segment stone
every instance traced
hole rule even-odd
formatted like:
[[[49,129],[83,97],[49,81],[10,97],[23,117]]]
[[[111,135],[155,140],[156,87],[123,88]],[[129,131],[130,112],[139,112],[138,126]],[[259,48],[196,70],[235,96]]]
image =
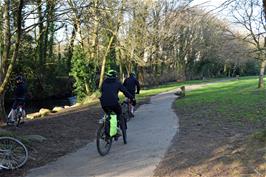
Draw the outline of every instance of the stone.
[[[39,112],[41,115],[41,116],[45,116],[49,114],[50,113],[52,112],[48,109],[42,108],[41,108]]]
[[[40,135],[27,135],[22,137],[24,138],[22,139],[25,139],[29,141],[42,142],[46,140],[46,138]]]
[[[53,112],[59,112],[65,109],[61,107],[54,107],[52,111]]]
[[[42,116],[42,114],[38,112],[34,113],[28,114],[26,116],[27,119],[34,119]]]
[[[77,103],[71,106],[72,107],[76,107],[81,106],[81,103]]]

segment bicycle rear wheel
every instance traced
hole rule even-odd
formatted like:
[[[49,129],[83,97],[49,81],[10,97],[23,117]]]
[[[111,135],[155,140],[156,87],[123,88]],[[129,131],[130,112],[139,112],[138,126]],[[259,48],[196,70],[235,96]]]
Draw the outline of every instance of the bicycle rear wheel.
[[[126,119],[123,117],[121,117],[121,119],[119,123],[120,125],[120,127],[122,131],[124,144],[127,144],[127,134],[126,130],[127,128],[126,123]]]
[[[8,137],[0,137],[0,167],[9,170],[11,170],[19,168],[25,164],[28,158],[28,151],[24,144],[23,144],[18,140],[14,138]]]
[[[100,125],[97,131],[97,134],[96,141],[98,153],[102,156],[104,156],[108,154],[111,148],[112,144],[112,138],[106,135],[105,130],[105,128],[104,123]]]

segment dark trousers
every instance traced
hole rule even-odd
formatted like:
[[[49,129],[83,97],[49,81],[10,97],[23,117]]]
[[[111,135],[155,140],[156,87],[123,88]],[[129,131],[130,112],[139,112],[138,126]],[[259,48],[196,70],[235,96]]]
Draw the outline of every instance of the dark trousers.
[[[121,107],[118,103],[117,105],[111,106],[103,106],[102,104],[102,107],[104,111],[106,114],[111,114],[109,113],[113,112],[117,115],[118,119],[119,119],[122,113]]]
[[[23,106],[23,109],[25,109],[25,99],[18,98],[17,97],[13,103],[12,108],[12,109],[16,109],[19,105]]]
[[[111,114],[109,113],[113,112],[117,115],[117,119],[119,120],[123,117],[120,115],[122,114],[122,110],[120,104],[116,104],[118,105],[110,106],[103,106],[102,104],[102,107],[104,111],[106,114]],[[125,119],[126,128],[127,128],[127,124]]]

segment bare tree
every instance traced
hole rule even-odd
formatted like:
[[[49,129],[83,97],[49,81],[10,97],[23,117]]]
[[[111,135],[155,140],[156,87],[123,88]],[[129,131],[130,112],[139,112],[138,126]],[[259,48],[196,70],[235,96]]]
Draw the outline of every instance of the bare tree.
[[[234,23],[240,27],[244,32],[242,36],[241,34],[241,39],[250,45],[254,48],[249,52],[254,54],[255,55],[255,59],[260,63],[259,78],[258,88],[260,88],[264,87],[264,80],[263,82],[265,68],[266,64],[266,33],[265,28],[266,30],[265,21],[265,16],[263,12],[264,11],[263,7],[265,7],[260,0],[241,0],[237,2],[233,1],[229,3],[232,9],[231,11],[231,15],[234,19]]]

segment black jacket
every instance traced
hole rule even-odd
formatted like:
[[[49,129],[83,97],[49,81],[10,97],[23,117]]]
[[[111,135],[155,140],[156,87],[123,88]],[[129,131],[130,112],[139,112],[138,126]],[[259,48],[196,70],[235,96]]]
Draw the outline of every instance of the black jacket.
[[[125,79],[125,80],[123,84],[129,92],[133,95],[135,95],[136,88],[137,86],[137,93],[139,93],[140,89],[140,85],[138,81],[134,76],[130,76],[129,78]]]
[[[108,78],[104,80],[101,88],[101,92],[102,94],[100,99],[102,107],[103,106],[114,106],[118,104],[119,104],[118,92],[120,91],[123,92],[124,95],[130,99],[133,99],[133,97],[126,89],[121,83],[118,79],[114,78]]]
[[[24,83],[21,83],[17,84],[14,94],[15,98],[16,99],[25,99],[26,98],[27,88],[26,90],[26,85]]]

